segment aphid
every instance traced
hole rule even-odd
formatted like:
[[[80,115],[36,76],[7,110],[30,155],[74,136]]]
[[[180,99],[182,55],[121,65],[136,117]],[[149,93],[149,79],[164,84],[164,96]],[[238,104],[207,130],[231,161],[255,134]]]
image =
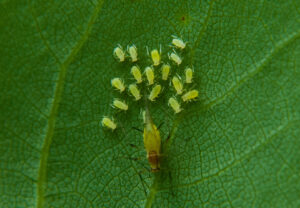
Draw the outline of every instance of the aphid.
[[[155,85],[152,89],[148,98],[150,99],[148,100],[154,101],[158,96],[161,91],[161,85]]]
[[[144,140],[143,138],[145,148],[147,153],[147,156],[151,169],[152,172],[156,172],[160,170],[160,161],[161,141],[160,135],[159,131],[153,122],[151,117],[149,111],[148,107],[146,107],[145,116],[144,135],[143,133]]]
[[[175,36],[173,36],[172,44],[177,48],[182,49],[184,49],[186,47],[186,43],[183,42],[183,40]]]
[[[170,72],[170,65],[168,64],[164,64],[162,67],[162,80],[167,80]]]
[[[183,85],[182,84],[180,80],[177,76],[174,76],[172,80],[173,85],[178,95],[179,93],[179,95],[182,94]]]
[[[120,62],[123,62],[125,59],[125,52],[123,50],[121,45],[119,45],[114,49],[113,53],[116,58],[119,59]]]
[[[198,98],[198,90],[193,90],[189,91],[182,96],[182,100],[185,102],[188,102],[196,98],[197,96]]]
[[[129,86],[129,90],[132,95],[134,96],[136,101],[140,99],[141,97],[139,89],[138,89],[136,84],[130,84]]]
[[[176,113],[182,112],[180,111],[182,110],[180,106],[180,105],[176,99],[171,97],[172,98],[169,98],[168,104],[170,105],[175,112]]]
[[[154,66],[158,66],[160,64],[161,60],[160,54],[157,49],[155,49],[151,51],[151,56],[153,63]]]
[[[104,126],[113,130],[116,129],[117,125],[115,124],[113,120],[105,116],[104,116],[101,123],[102,123],[102,126]]]
[[[118,99],[114,99],[113,104],[113,106],[121,110],[126,110],[124,111],[128,110],[128,106],[125,102],[121,101]]]
[[[193,70],[190,68],[186,68],[185,71],[185,78],[186,78],[185,82],[188,83],[192,83],[193,75]]]
[[[178,65],[180,65],[182,62],[182,60],[176,52],[175,51],[173,52],[169,55],[169,59],[171,60]]]
[[[134,66],[131,68],[131,72],[135,79],[136,79],[137,83],[141,83],[142,81],[142,75],[138,66]]]
[[[137,49],[135,45],[133,45],[128,48],[128,52],[131,58],[132,62],[136,62],[138,60],[137,55],[138,57],[137,50]]]
[[[123,92],[125,90],[125,86],[123,82],[120,78],[115,78],[111,80],[111,85],[117,89],[121,91],[119,92]]]
[[[154,73],[154,71],[152,67],[146,67],[145,71],[148,82],[148,85],[152,85],[154,82],[154,76],[155,78]]]

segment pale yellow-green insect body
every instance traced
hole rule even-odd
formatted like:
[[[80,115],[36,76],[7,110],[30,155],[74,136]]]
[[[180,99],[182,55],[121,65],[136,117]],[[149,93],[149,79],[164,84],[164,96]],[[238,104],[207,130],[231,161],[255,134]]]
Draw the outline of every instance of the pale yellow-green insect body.
[[[154,79],[155,77],[153,68],[148,66],[147,68],[146,66],[145,73],[148,81],[148,85],[150,85],[154,84]]]
[[[169,55],[169,59],[173,61],[173,62],[179,66],[182,62],[182,60],[178,54],[174,51],[175,52],[173,52]]]
[[[188,68],[185,69],[185,78],[186,78],[185,82],[189,84],[192,83],[193,75],[193,70],[192,69],[188,67]]]
[[[152,89],[148,98],[149,98],[150,101],[153,101],[157,98],[161,91],[161,85],[155,85]]]
[[[183,42],[183,40],[174,36],[173,37],[172,43],[176,48],[183,49],[186,47],[186,43]]]
[[[176,114],[182,111],[181,107],[177,100],[175,98],[171,97],[172,98],[169,98],[168,104],[170,105]]]
[[[128,105],[124,102],[118,99],[114,99],[113,104],[113,106],[121,110],[127,111],[128,109]]]
[[[172,83],[178,95],[182,94],[183,86],[183,85],[180,80],[177,76],[174,76],[172,80]]]
[[[163,65],[161,71],[162,69],[162,80],[167,80],[170,72],[170,65],[169,64],[165,64]]]
[[[115,130],[117,126],[115,122],[114,124],[114,121],[111,119],[105,116],[104,116],[102,120],[102,126],[104,126],[110,129]]]
[[[123,62],[125,59],[125,53],[120,45],[119,45],[114,49],[113,53],[116,58],[121,62]]]
[[[128,52],[131,58],[132,62],[136,62],[138,60],[137,55],[138,57],[137,49],[135,45],[133,45],[128,48]]]
[[[111,80],[111,85],[117,89],[122,93],[125,89],[125,86],[123,82],[120,78],[115,78]]]
[[[138,66],[134,66],[131,68],[131,72],[137,82],[137,83],[141,83],[142,81],[142,75],[139,67]]]
[[[140,99],[141,97],[139,89],[138,89],[136,84],[130,84],[129,86],[129,90],[132,95],[134,96],[136,101]]]
[[[184,102],[188,102],[196,98],[197,98],[199,93],[198,94],[198,90],[192,90],[190,91],[189,91],[182,96],[182,99]]]
[[[157,49],[155,49],[151,51],[151,56],[153,63],[154,66],[158,66],[160,64],[161,60],[160,54]]]

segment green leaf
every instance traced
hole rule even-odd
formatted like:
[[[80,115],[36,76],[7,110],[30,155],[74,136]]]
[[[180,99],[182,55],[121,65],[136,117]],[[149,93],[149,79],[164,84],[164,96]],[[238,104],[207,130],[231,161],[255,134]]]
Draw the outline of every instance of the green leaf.
[[[0,89],[0,208],[17,207],[187,207],[300,207],[300,129],[300,4],[297,0],[255,1],[224,0],[219,1],[173,0],[157,1],[153,0],[75,1],[49,1],[1,0],[0,5]],[[166,61],[172,34],[180,36],[189,43],[183,65],[193,65],[195,70],[195,86],[200,92],[199,100],[184,107],[184,111],[175,117],[166,102],[170,86],[164,85],[164,95],[151,107],[152,117],[157,125],[163,122],[161,130],[163,141],[170,133],[171,139],[163,158],[162,171],[156,174],[150,173],[143,146],[142,134],[131,129],[143,127],[140,112],[144,107],[143,102],[134,102],[130,98],[128,113],[117,113],[110,105],[113,99],[120,95],[110,87],[110,80],[114,77],[123,77],[128,85],[131,81],[130,63],[119,63],[112,57],[112,51],[117,44],[125,45],[133,43],[137,46],[142,65],[149,64],[145,47],[158,48],[161,44],[163,54],[162,59]],[[113,132],[102,128],[100,124],[103,115],[115,116],[120,128]]]

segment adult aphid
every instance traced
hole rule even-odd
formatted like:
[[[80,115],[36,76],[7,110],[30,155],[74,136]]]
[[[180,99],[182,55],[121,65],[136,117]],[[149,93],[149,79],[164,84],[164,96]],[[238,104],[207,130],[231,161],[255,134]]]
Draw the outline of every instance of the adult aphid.
[[[127,111],[128,109],[128,105],[124,102],[118,99],[114,99],[113,103],[113,107],[115,107],[121,110]]]
[[[168,104],[168,105],[172,107],[172,108],[176,114],[182,111],[181,107],[177,100],[175,98],[171,97],[170,99],[169,97]]]
[[[110,129],[115,130],[117,126],[116,123],[114,123],[113,119],[111,119],[108,117],[104,116],[101,123],[103,124],[101,125]]]
[[[121,62],[123,62],[125,59],[125,52],[123,50],[121,45],[119,45],[114,49],[113,53],[116,58]]]
[[[157,98],[161,91],[161,85],[155,85],[152,89],[148,98],[149,98],[150,101],[153,101]]]
[[[132,95],[134,96],[136,101],[140,99],[141,97],[139,89],[138,89],[136,84],[130,84],[129,86],[129,90]]]
[[[180,56],[174,51],[170,54],[169,55],[169,59],[173,61],[173,62],[179,66],[182,62],[182,60]]]
[[[183,86],[180,80],[177,76],[174,76],[172,79],[172,83],[178,95],[182,94]]]
[[[196,98],[197,96],[198,98],[198,90],[193,90],[189,91],[182,96],[182,100],[185,102],[188,102]]]
[[[161,60],[161,56],[157,49],[155,49],[151,51],[151,56],[153,63],[154,66],[158,66],[160,64]]]
[[[154,77],[154,72],[153,68],[148,66],[147,68],[146,66],[145,73],[148,81],[148,85],[150,85],[154,84],[154,80],[155,76]]]
[[[193,70],[192,69],[188,67],[188,68],[185,69],[185,82],[189,84],[190,83],[192,83],[193,75]]]
[[[128,45],[128,49],[127,49],[133,63],[134,62],[135,62],[139,59],[137,57],[138,55],[136,46],[133,44],[133,45],[129,47]]]
[[[177,48],[181,49],[181,50],[185,48],[186,47],[186,43],[181,39],[175,36],[171,36],[173,37],[172,42],[173,45]]]
[[[138,66],[134,66],[131,68],[131,72],[137,82],[137,83],[141,83],[142,81],[142,75],[139,67]]]
[[[117,89],[122,93],[125,89],[125,86],[123,82],[120,78],[115,78],[111,80],[111,85]]]
[[[168,64],[164,64],[161,69],[162,71],[162,80],[167,80],[170,72],[170,65]]]

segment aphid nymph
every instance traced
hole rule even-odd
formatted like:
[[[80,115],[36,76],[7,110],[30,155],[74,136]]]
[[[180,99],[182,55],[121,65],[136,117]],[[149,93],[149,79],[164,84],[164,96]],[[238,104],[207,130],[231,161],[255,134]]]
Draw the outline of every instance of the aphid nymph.
[[[121,110],[127,111],[128,109],[128,105],[124,102],[118,99],[114,99],[113,103],[113,107],[115,107]]]
[[[149,98],[150,101],[153,101],[157,98],[161,91],[161,85],[155,85],[152,89],[148,98]]]
[[[158,66],[159,65],[161,61],[161,57],[160,54],[157,49],[155,49],[151,51],[151,56],[153,63],[154,66]]]
[[[198,98],[198,90],[192,90],[187,92],[182,96],[182,100],[185,102],[188,102],[196,98],[197,96]]]
[[[125,59],[125,52],[123,50],[121,45],[119,45],[114,49],[113,53],[116,58],[121,62],[123,62]]]
[[[169,64],[165,64],[163,65],[161,71],[162,69],[162,80],[167,80],[170,72],[170,65]]]
[[[120,78],[115,78],[111,80],[111,85],[117,89],[121,92],[123,92],[125,90],[125,86],[123,82]]]
[[[179,66],[182,62],[182,60],[179,56],[174,50],[170,55],[169,53],[169,59],[173,61],[173,62]]]
[[[172,83],[178,95],[182,94],[183,86],[179,78],[180,77],[174,76],[172,79]]]
[[[172,43],[176,48],[183,49],[186,47],[186,43],[184,42],[183,41],[183,40],[175,36],[171,36],[173,37],[172,42]]]
[[[101,123],[103,124],[101,125],[110,129],[115,130],[117,126],[114,122],[112,118],[111,120],[109,117],[104,116]]]
[[[137,49],[135,45],[131,45],[133,46],[128,47],[128,49],[127,49],[132,61],[132,62],[136,62],[138,60],[137,55],[138,57]]]
[[[148,66],[147,68],[146,66],[145,73],[148,81],[148,85],[152,85],[154,82],[154,77],[155,79],[154,72],[153,68]]]
[[[173,109],[175,113],[177,113],[181,112],[182,109],[181,109],[180,105],[176,99],[172,97],[170,99],[169,97],[168,103],[172,108]]]
[[[136,84],[130,84],[129,86],[129,90],[132,95],[134,96],[136,101],[140,99],[141,97],[139,89],[138,89]]]
[[[137,82],[137,83],[141,83],[142,81],[142,75],[139,67],[138,66],[134,66],[131,68],[131,72]]]
[[[188,68],[185,69],[185,80],[186,78],[185,82],[189,84],[190,83],[192,83],[193,75],[193,70],[192,69],[188,67]]]

